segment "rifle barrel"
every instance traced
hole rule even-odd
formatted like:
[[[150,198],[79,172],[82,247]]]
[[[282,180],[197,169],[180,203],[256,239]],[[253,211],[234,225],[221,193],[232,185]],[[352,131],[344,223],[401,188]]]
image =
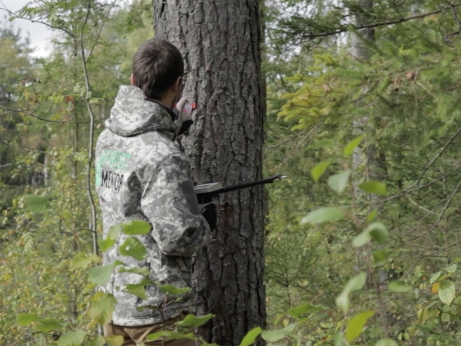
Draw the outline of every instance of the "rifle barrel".
[[[271,183],[272,183],[276,180],[280,180],[286,177],[280,174],[262,180],[251,182],[241,184],[228,187],[224,187],[218,191],[221,193],[233,191],[249,187],[260,185]]]

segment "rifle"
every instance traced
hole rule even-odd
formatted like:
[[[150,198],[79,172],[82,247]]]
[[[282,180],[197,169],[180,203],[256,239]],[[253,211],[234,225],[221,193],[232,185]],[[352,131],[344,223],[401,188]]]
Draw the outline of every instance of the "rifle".
[[[255,181],[227,187],[223,187],[221,183],[219,182],[197,185],[194,187],[195,193],[197,197],[199,205],[203,205],[212,202],[212,198],[220,194],[254,186],[267,184],[272,183],[277,180],[281,180],[287,177],[279,174],[262,180]]]

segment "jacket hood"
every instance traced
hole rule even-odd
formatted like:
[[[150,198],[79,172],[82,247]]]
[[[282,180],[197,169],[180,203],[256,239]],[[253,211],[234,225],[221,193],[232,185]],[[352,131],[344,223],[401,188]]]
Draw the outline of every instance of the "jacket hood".
[[[127,137],[150,131],[156,131],[175,132],[176,126],[167,108],[159,104],[145,99],[143,92],[138,87],[130,86],[120,86],[114,105],[111,110],[109,119],[105,123],[105,127],[112,132],[121,136]]]

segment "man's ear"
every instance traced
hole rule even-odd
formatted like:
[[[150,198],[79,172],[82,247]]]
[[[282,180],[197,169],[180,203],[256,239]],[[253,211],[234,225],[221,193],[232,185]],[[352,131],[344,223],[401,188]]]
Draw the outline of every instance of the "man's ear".
[[[131,84],[132,86],[136,86],[134,74],[131,74],[130,81],[131,79]]]
[[[182,77],[178,77],[174,83],[173,86],[173,92],[176,94],[180,88],[181,87]]]

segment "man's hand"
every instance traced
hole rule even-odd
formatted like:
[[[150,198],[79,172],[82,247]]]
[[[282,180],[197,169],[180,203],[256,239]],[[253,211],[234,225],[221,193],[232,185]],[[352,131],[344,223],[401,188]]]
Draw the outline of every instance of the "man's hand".
[[[210,227],[210,231],[214,229],[216,227],[217,221],[217,215],[216,208],[215,204],[211,203],[208,203],[210,204],[206,204],[201,210],[201,213],[204,217],[208,223]]]

